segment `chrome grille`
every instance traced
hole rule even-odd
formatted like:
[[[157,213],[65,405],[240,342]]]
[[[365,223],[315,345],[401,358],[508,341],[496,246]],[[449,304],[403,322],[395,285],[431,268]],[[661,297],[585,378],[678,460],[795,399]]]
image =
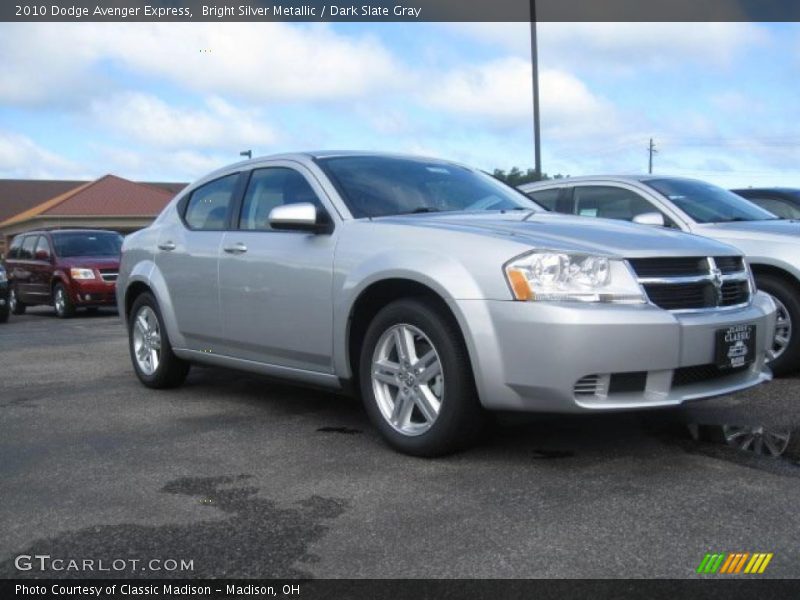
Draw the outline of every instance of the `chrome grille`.
[[[630,259],[629,263],[635,272],[651,303],[669,311],[691,311],[713,309],[721,307],[729,308],[743,306],[749,303],[752,295],[749,271],[742,257],[680,257],[676,258],[652,258]]]

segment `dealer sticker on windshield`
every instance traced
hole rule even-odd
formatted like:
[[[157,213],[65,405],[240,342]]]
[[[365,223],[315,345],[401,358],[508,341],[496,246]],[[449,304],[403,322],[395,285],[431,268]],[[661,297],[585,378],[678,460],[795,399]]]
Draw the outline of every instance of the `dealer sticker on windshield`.
[[[756,328],[754,324],[740,324],[716,331],[716,365],[722,369],[733,369],[743,367],[755,360],[755,338]]]

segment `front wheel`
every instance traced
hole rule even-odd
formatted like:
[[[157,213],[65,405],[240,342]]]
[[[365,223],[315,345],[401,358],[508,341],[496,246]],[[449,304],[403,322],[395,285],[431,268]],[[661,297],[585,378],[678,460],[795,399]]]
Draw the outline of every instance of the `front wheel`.
[[[776,327],[771,347],[768,351],[769,366],[776,375],[785,375],[797,371],[800,366],[800,337],[796,328],[800,322],[800,295],[795,288],[782,279],[767,275],[757,276],[757,287],[771,296],[775,302],[777,308],[776,321]]]
[[[63,319],[72,317],[75,313],[75,307],[64,285],[59,283],[54,287],[53,298],[54,307],[58,317]]]
[[[404,299],[391,303],[378,313],[368,328],[361,351],[360,370],[360,386],[365,407],[373,423],[391,447],[408,454],[431,457],[446,454],[464,447],[475,440],[482,430],[484,421],[482,408],[479,401],[466,348],[459,329],[451,317],[433,303],[417,299]]]
[[[8,302],[11,313],[15,315],[23,315],[26,310],[26,305],[18,299],[19,297],[15,286],[12,286],[9,292],[9,298]]]
[[[189,364],[176,356],[173,351],[155,298],[149,293],[142,293],[134,302],[128,317],[129,349],[134,369],[138,378],[145,386],[157,389],[176,387],[183,383],[189,371]]]

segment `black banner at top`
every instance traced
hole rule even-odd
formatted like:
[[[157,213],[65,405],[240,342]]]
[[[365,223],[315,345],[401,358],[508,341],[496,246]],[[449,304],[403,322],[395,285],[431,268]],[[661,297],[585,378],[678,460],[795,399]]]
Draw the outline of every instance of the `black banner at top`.
[[[535,13],[535,21],[546,22],[774,22],[800,21],[800,0],[337,0],[167,0],[35,0],[28,2],[0,2],[0,20],[25,22],[64,21],[126,21],[149,22],[234,21],[357,22],[528,22]]]

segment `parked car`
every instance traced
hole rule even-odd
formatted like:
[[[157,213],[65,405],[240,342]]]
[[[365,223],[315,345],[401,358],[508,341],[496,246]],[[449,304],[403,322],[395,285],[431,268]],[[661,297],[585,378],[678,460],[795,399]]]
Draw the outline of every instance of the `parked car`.
[[[18,235],[12,240],[6,260],[10,289],[9,305],[13,314],[23,314],[28,306],[39,305],[53,305],[60,318],[72,317],[78,308],[95,309],[102,306],[116,306],[115,286],[119,265],[122,236],[116,232],[100,230],[65,229],[48,231],[34,231]]]
[[[6,271],[2,264],[0,264],[0,323],[4,323],[8,321],[10,311],[8,301],[8,289],[9,291],[7,275]]]
[[[478,171],[451,162],[395,155],[323,152],[275,156],[244,162],[216,171],[187,188],[170,203],[151,226],[125,238],[118,288],[119,311],[126,318],[133,369],[142,383],[154,389],[180,385],[193,362],[241,369],[332,389],[360,391],[369,417],[390,445],[404,452],[432,457],[464,446],[480,433],[485,410],[592,412],[667,406],[741,390],[771,379],[764,359],[774,325],[774,302],[753,289],[750,272],[739,251],[716,241],[662,229],[547,214],[519,192]],[[710,286],[710,298],[693,293],[698,284]],[[747,352],[727,354],[742,341]],[[709,269],[709,262],[719,265],[723,275]]]
[[[773,296],[778,308],[777,326],[770,350],[770,365],[775,374],[782,375],[797,371],[800,366],[800,256],[800,224],[782,219],[731,192],[705,182],[689,179],[655,176],[605,177],[580,177],[522,185],[520,189],[543,206],[560,213],[615,219],[670,228],[704,236],[736,246],[745,254],[753,272],[758,288]]]
[[[795,220],[800,219],[800,189],[788,188],[749,188],[745,189],[737,189],[732,191],[777,216],[783,219],[791,219]]]

